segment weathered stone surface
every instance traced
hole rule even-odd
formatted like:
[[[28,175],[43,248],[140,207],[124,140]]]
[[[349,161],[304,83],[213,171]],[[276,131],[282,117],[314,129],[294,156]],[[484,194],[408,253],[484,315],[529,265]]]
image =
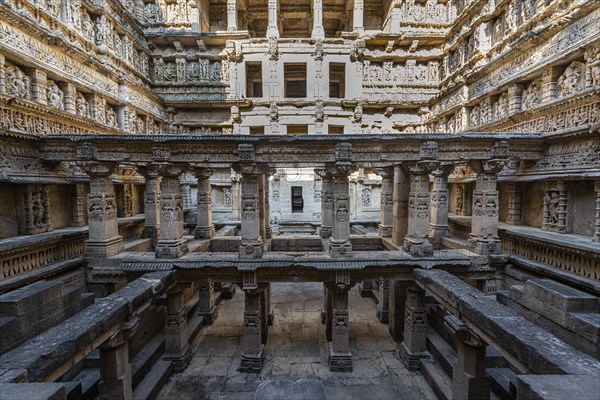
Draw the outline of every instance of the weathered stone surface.
[[[17,384],[9,383],[3,383],[0,389],[0,394],[2,398],[14,400],[67,400],[67,394],[65,384],[57,383],[21,383]]]
[[[316,400],[326,400],[325,390],[323,384],[320,380],[302,379],[296,381],[290,380],[283,379],[279,380],[268,380],[260,384],[256,390],[254,400],[278,400],[282,399],[297,400],[303,400],[307,399]]]
[[[596,400],[600,391],[600,380],[598,376],[554,375],[517,375],[517,400],[562,400],[567,399],[590,400]]]

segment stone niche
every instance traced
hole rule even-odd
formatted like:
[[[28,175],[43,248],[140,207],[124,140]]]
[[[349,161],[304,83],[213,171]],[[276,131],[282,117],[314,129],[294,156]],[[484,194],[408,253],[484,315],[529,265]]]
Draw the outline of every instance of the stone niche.
[[[50,221],[51,212],[50,207],[50,190],[48,185],[20,185],[16,186],[16,212],[19,234],[28,235],[52,231],[53,227]]]
[[[528,226],[537,227],[541,227],[543,222],[543,211],[544,185],[540,182],[529,182],[524,185],[523,191],[522,216],[523,224]]]
[[[594,189],[594,182],[590,181],[578,181],[576,182],[567,182],[566,186],[568,193],[568,214],[571,220],[572,233],[588,236],[593,236],[595,231],[595,219],[589,216],[594,216],[596,212],[596,195]]]
[[[17,203],[15,192],[15,185],[0,185],[0,198],[3,198],[0,202],[0,239],[15,236],[19,234],[18,228],[16,207]]]

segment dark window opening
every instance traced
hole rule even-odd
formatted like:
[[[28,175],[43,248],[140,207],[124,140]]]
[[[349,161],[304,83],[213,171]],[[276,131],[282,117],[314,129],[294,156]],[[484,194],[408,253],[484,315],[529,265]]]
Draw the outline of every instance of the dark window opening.
[[[292,135],[307,135],[308,133],[308,125],[287,125],[287,134]]]
[[[344,134],[344,127],[342,124],[341,126],[335,125],[328,125],[328,134],[333,135],[340,135]]]
[[[329,63],[329,98],[345,98],[345,63]]]
[[[284,66],[284,71],[285,91],[284,96],[288,98],[305,98],[307,95],[307,70],[306,63],[286,63]]]
[[[304,204],[302,194],[302,187],[300,186],[292,186],[291,188],[292,202],[292,212],[295,213],[302,213]]]
[[[247,97],[263,97],[262,72],[262,66],[261,62],[246,62],[246,81],[247,85],[246,89],[247,93],[246,92]]]
[[[251,126],[250,129],[250,134],[253,135],[263,135],[264,133],[264,126]]]

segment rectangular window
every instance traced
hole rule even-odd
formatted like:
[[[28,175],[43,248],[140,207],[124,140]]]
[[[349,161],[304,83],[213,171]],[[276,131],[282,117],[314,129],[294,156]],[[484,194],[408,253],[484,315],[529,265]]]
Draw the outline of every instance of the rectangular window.
[[[306,98],[307,94],[307,68],[306,63],[286,63],[284,66],[284,71],[285,91],[284,96],[288,98]]]
[[[344,134],[344,126],[332,125],[328,125],[328,134],[331,135],[340,135]]]
[[[246,97],[263,97],[262,72],[262,66],[261,62],[246,62]]]
[[[287,125],[287,134],[292,135],[307,135],[308,133],[308,125]]]
[[[303,206],[302,187],[300,186],[292,186],[291,188],[292,206],[292,212],[295,213],[302,213],[303,211]]]
[[[345,98],[345,63],[329,63],[329,98]]]
[[[251,126],[250,129],[250,134],[253,135],[264,135],[264,126]]]

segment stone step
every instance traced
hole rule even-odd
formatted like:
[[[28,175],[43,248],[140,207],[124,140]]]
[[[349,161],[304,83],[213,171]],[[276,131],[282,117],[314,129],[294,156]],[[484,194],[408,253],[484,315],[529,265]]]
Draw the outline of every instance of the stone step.
[[[81,383],[81,400],[95,400],[98,395],[98,386],[100,379],[100,369],[94,368],[88,368],[90,369],[85,369],[76,376],[72,381]]]
[[[133,392],[133,400],[154,400],[158,395],[172,373],[172,362],[170,361],[161,360],[155,364],[151,371],[147,374]]]
[[[153,252],[152,245],[152,239],[148,238],[138,238],[124,241],[123,245],[125,252]]]
[[[549,279],[530,279],[525,284],[525,295],[533,297],[541,301],[545,306],[549,306],[567,312],[588,312],[595,313],[599,311],[599,298],[579,290]]]
[[[365,235],[369,233],[367,229],[362,225],[352,225],[351,227],[351,231],[354,235],[355,234]]]
[[[514,400],[516,397],[516,375],[510,368],[489,368],[485,370],[489,374],[491,381],[491,387],[494,393],[502,400]]]
[[[82,396],[82,386],[80,382],[64,382],[67,395],[67,400],[79,400]]]
[[[443,247],[449,249],[463,249],[467,247],[467,241],[465,240],[454,237],[442,237],[442,241],[441,242]]]
[[[429,385],[439,400],[451,400],[452,398],[451,380],[440,365],[430,359],[422,359],[419,361],[420,365],[420,370]]]
[[[132,385],[135,389],[143,379],[160,359],[164,350],[165,345],[164,332],[161,332],[152,339],[148,343],[136,356],[131,363],[132,373]]]
[[[452,347],[434,330],[430,329],[427,333],[426,338],[426,347],[429,352],[442,369],[447,376],[451,377],[453,372],[453,367],[456,363],[456,354]]]

